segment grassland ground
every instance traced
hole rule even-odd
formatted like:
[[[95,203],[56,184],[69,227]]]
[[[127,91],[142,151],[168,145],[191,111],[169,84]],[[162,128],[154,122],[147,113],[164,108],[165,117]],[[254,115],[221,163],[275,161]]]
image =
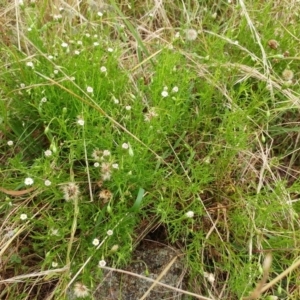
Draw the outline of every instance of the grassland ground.
[[[99,287],[108,282],[106,272],[120,273],[133,263],[140,246],[151,242],[175,249],[176,255],[162,266],[161,273],[152,281],[145,259],[140,264],[144,268],[129,275],[149,282],[149,288],[140,299],[146,299],[163,280],[178,257],[183,271],[178,287],[168,285],[163,288],[174,293],[173,299],[299,299],[299,211],[300,172],[299,149],[299,26],[300,5],[299,1],[195,1],[66,0],[12,1],[0,0],[0,166],[0,265],[0,299],[109,299],[125,299],[121,287],[111,295],[98,296]]]

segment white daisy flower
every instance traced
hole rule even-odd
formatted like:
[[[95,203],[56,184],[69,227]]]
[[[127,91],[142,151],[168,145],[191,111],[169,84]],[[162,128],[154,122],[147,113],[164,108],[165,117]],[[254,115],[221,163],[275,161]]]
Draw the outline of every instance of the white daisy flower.
[[[165,98],[166,97],[168,96],[168,93],[165,89],[163,92],[162,90],[161,96]]]
[[[27,214],[21,214],[20,217],[21,220],[23,221],[27,219],[27,217],[28,219]]]
[[[95,238],[92,242],[92,243],[94,246],[98,246],[100,242],[99,239]]]
[[[193,211],[189,211],[185,214],[187,218],[193,218],[194,216],[194,212]]]
[[[89,86],[87,88],[87,92],[89,93],[93,93],[93,88]]]
[[[25,177],[24,184],[27,186],[31,185],[35,182],[34,181],[32,178],[28,177],[26,179]]]
[[[106,264],[105,260],[100,260],[98,266],[101,267],[105,267],[106,265]]]

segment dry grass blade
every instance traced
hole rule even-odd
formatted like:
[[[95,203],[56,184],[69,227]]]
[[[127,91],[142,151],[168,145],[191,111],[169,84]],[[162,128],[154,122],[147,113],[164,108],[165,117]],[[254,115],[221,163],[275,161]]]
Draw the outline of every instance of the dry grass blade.
[[[262,56],[262,60],[264,68],[264,71],[266,75],[267,81],[267,85],[269,88],[270,94],[272,99],[274,100],[274,95],[273,86],[271,83],[271,77],[270,79],[271,73],[271,67],[267,58],[267,56],[264,48],[261,42],[260,36],[255,27],[249,15],[243,0],[239,0],[239,2],[241,6],[242,11],[247,21],[249,27],[253,35],[255,40],[259,46],[261,51]]]
[[[278,282],[280,281],[290,273],[300,267],[300,259],[299,259],[288,268],[280,274],[275,278],[269,282],[269,283],[262,287],[261,292],[262,293],[263,293],[269,289],[273,286]]]
[[[10,247],[12,242],[14,241],[16,237],[20,235],[24,230],[25,232],[26,226],[22,226],[22,227],[18,229],[16,233],[3,245],[2,246],[1,250],[0,251],[0,259],[3,256],[6,251]]]
[[[167,297],[210,300],[221,299],[256,299],[270,296],[273,291],[282,287],[287,298],[297,299],[298,260],[300,167],[299,75],[297,63],[300,59],[297,17],[300,8],[296,0],[275,1],[266,5],[261,1],[218,1],[176,0],[172,1],[82,0],[0,0],[0,49],[3,59],[0,75],[0,112],[1,168],[0,245],[1,278],[0,299],[29,299],[110,298],[159,299]],[[68,182],[75,183],[81,197],[69,201],[60,188]],[[263,266],[263,273],[257,266],[271,250],[276,262],[269,274],[270,264]],[[25,185],[29,175],[35,185]],[[178,259],[182,252],[185,260]],[[144,274],[144,264],[149,277]]]
[[[70,267],[66,266],[62,268],[61,268],[44,271],[38,272],[22,275],[16,276],[8,279],[2,280],[0,280],[0,284],[3,283],[13,283],[25,281],[26,279],[39,277],[54,276],[58,274],[63,273],[69,270],[69,268]]]
[[[211,31],[205,30],[202,31],[206,33],[207,33],[213,36],[215,36],[221,39],[234,46],[243,51],[249,55],[253,61],[256,61],[261,62],[261,59],[255,55],[255,54],[251,52],[246,48],[237,43],[231,39],[227,38],[228,37],[223,36]]]
[[[263,276],[262,278],[257,285],[255,289],[251,294],[249,297],[242,298],[245,300],[251,300],[258,299],[262,293],[263,291],[263,287],[265,284],[267,280],[269,275],[269,271],[271,266],[272,258],[271,254],[267,254],[263,264]]]
[[[2,192],[6,194],[12,196],[16,196],[14,197],[25,195],[35,190],[37,188],[33,187],[32,187],[28,189],[17,191],[13,190],[9,190],[2,187],[0,187],[0,192]]]
[[[239,69],[249,77],[255,78],[259,80],[263,81],[270,85],[273,89],[274,88],[279,91],[290,100],[291,100],[292,107],[298,107],[299,109],[300,105],[299,96],[294,94],[290,89],[283,89],[282,87],[283,83],[279,80],[274,77],[273,76],[268,78],[265,74],[263,74],[256,69],[242,64],[234,63],[226,63],[222,65],[227,68],[230,67]]]
[[[174,264],[178,257],[179,256],[175,256],[168,264],[155,280],[148,290],[145,293],[140,299],[140,300],[144,300],[150,293],[162,278],[169,270],[173,264]]]
[[[262,54],[262,60],[267,77],[271,76],[270,75],[270,68],[266,53],[264,48],[261,42],[260,36],[255,27],[249,15],[244,2],[243,0],[239,0],[240,5],[244,16],[245,16],[246,20],[255,40],[259,46]]]

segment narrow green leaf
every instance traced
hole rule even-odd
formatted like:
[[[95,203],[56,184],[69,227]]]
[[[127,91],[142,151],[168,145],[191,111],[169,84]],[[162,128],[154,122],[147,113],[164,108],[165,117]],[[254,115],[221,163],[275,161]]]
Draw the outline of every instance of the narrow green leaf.
[[[135,212],[139,210],[143,199],[145,190],[143,188],[139,188],[138,194],[136,199],[131,209],[130,210],[130,211]]]

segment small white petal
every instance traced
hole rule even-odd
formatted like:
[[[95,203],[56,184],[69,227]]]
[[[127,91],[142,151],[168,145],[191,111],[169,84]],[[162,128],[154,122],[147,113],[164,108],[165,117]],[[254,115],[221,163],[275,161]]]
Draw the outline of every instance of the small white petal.
[[[204,272],[204,277],[208,279],[207,280],[212,284],[214,283],[215,279],[215,278],[214,274],[210,273]]]
[[[46,150],[44,153],[44,154],[46,157],[50,157],[52,155],[52,151],[50,150]]]
[[[87,92],[89,93],[93,93],[93,88],[89,86],[87,88]]]
[[[105,267],[106,265],[106,264],[105,260],[103,260],[99,261],[99,265],[98,263],[99,267]]]
[[[176,85],[175,87],[172,88],[172,92],[175,93],[177,93],[179,89]]]
[[[77,121],[77,124],[81,126],[84,126],[85,121],[81,118],[80,117]]]
[[[53,236],[59,236],[59,232],[58,229],[52,228],[50,230],[50,235]]]
[[[103,65],[100,69],[101,72],[103,73],[107,72],[107,68],[104,66]]]
[[[50,180],[45,180],[44,182],[45,186],[51,186],[51,184],[52,184]]]
[[[33,62],[28,62],[27,61],[26,66],[33,68],[34,68],[34,66]]]
[[[194,212],[192,211],[188,211],[185,215],[187,216],[185,217],[192,218],[194,217]]]
[[[162,97],[167,97],[168,96],[168,92],[164,90],[161,94]]]
[[[24,221],[25,220],[27,219],[27,214],[21,214],[20,217],[20,219]]]
[[[102,155],[105,156],[110,156],[111,154],[112,153],[108,150],[104,150]]]
[[[123,143],[122,146],[123,149],[128,149],[129,147],[130,146],[126,143]]]
[[[26,185],[31,185],[35,182],[34,181],[32,178],[28,177],[29,178],[25,178],[24,183]]]
[[[99,239],[95,238],[92,243],[94,246],[98,246],[100,242]]]
[[[51,264],[53,268],[55,268],[59,265],[58,264],[57,262],[52,262],[52,264]]]

